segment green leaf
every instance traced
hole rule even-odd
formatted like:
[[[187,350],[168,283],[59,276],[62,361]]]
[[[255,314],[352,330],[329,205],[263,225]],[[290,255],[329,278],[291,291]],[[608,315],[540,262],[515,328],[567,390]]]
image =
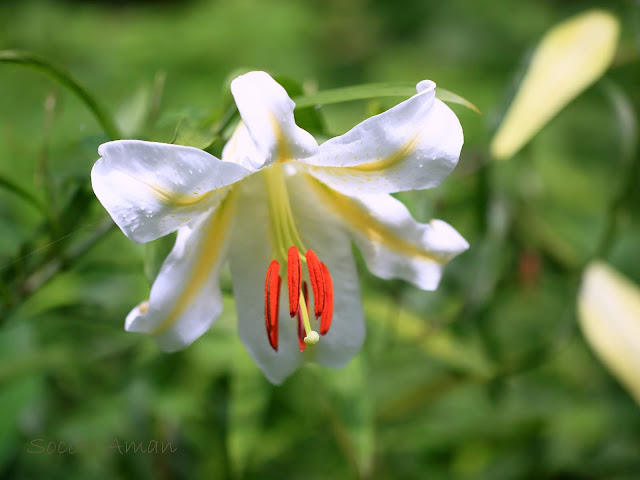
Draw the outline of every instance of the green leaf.
[[[449,331],[435,328],[424,318],[403,308],[399,305],[394,305],[393,309],[395,313],[393,324],[394,331],[392,335],[400,341],[419,345],[426,355],[451,368],[471,375],[486,378],[490,376],[493,370],[492,366],[480,349],[476,346],[458,339]],[[389,302],[393,300],[382,298],[373,298],[369,297],[364,303],[366,319],[384,325],[388,323],[383,312],[388,312],[390,307]]]
[[[296,106],[296,110],[313,106],[340,103],[357,100],[361,100],[385,97],[402,97],[407,98],[416,94],[416,88],[415,84],[406,82],[400,82],[396,83],[376,83],[326,90],[311,94],[293,96]],[[448,90],[438,87],[436,89],[436,97],[445,102],[460,104],[480,114],[480,110],[473,104],[464,98]]]
[[[300,108],[359,100],[382,97],[409,97],[416,94],[416,89],[415,84],[405,83],[381,83],[367,84],[326,90],[311,94],[300,95],[293,98],[296,104],[296,109]]]
[[[235,478],[241,478],[247,467],[251,462],[252,455],[263,439],[263,432],[266,413],[270,397],[270,387],[263,374],[251,359],[242,345],[237,343],[237,352],[234,363],[230,388],[230,395],[227,439],[230,462]]]
[[[46,215],[47,214],[46,210],[40,200],[34,196],[25,189],[16,183],[0,174],[0,187],[5,189],[16,195],[34,207],[42,213]]]
[[[205,149],[212,145],[215,140],[217,135],[214,129],[215,125],[215,117],[211,115],[205,118],[198,118],[189,116],[185,116],[178,124],[173,139],[171,143],[178,145],[190,146],[201,149]]]
[[[598,10],[592,10],[576,16],[555,26],[546,33],[537,48],[517,93],[490,145],[491,154],[497,159],[506,159],[514,155],[543,127],[574,98],[603,75],[611,63],[617,47],[619,30],[619,23],[616,17],[606,12]]]
[[[0,408],[3,413],[0,417],[0,468],[6,470],[6,463],[12,459],[12,454],[16,445],[20,443],[20,421],[25,412],[37,408],[36,399],[42,398],[43,392],[43,380],[34,374],[33,376],[19,377],[10,382],[3,382],[2,393],[0,396]]]
[[[85,178],[72,178],[64,185],[64,189],[69,192],[69,196],[65,203],[64,207],[61,211],[60,218],[60,227],[62,232],[71,232],[76,231],[78,224],[85,218],[95,201],[95,196],[90,186]]]
[[[346,458],[352,463],[359,473],[359,478],[366,478],[370,476],[372,469],[375,450],[375,421],[373,395],[369,388],[365,364],[361,354],[352,360],[346,367],[321,376],[327,395],[328,404],[327,409],[329,421],[341,449]]]
[[[235,103],[225,110],[216,110],[205,117],[201,116],[185,116],[179,123],[171,143],[175,144],[195,147],[200,149],[207,150],[213,146],[215,142],[220,141],[224,132],[234,121],[238,117],[238,112]]]
[[[475,105],[466,99],[448,90],[438,87],[436,89],[436,97],[444,102],[454,103],[462,105],[470,109],[479,114],[483,113],[475,106]]]
[[[141,86],[120,107],[114,118],[123,135],[128,138],[134,138],[138,136],[144,127],[146,122],[151,105],[151,92],[149,88],[145,86]]]
[[[294,113],[296,124],[302,128],[310,132],[323,133],[325,130],[325,123],[318,110],[312,106],[302,107],[296,106]],[[295,80],[288,77],[280,76],[275,76],[274,78],[287,92],[291,98],[296,98],[303,95],[304,91],[302,85]]]
[[[29,52],[25,52],[12,50],[4,50],[0,52],[0,63],[11,63],[30,67],[44,72],[69,90],[77,96],[93,114],[98,123],[100,124],[111,140],[121,139],[122,137],[112,118],[98,101],[67,71],[55,65],[43,58]]]

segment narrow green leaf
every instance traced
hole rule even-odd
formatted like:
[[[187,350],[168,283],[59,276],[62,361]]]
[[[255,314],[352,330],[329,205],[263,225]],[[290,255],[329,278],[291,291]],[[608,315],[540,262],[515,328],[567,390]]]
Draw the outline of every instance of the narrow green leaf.
[[[416,94],[415,84],[410,84],[406,83],[383,83],[367,84],[334,89],[326,90],[311,94],[300,95],[293,98],[296,104],[296,108],[301,108],[313,106],[340,103],[350,101],[382,97],[409,97]]]
[[[9,191],[18,196],[30,204],[41,212],[46,215],[46,210],[40,200],[39,200],[25,189],[16,183],[0,174],[0,188],[3,188]]]
[[[398,83],[379,83],[367,84],[321,91],[316,93],[303,95],[301,94],[293,97],[296,104],[296,110],[314,106],[339,103],[358,100],[363,100],[384,97],[402,97],[407,98],[416,94],[416,88],[414,83],[400,82]],[[436,89],[436,97],[443,101],[462,105],[480,114],[480,110],[473,104],[464,98],[448,90],[438,87]]]
[[[95,196],[90,186],[85,178],[73,178],[68,182],[64,182],[64,190],[69,195],[65,202],[60,214],[60,227],[62,233],[76,231],[80,222],[83,222],[90,209],[94,204]]]
[[[466,99],[448,90],[438,87],[436,89],[436,97],[444,102],[454,103],[462,105],[470,109],[479,114],[483,113],[472,103]]]
[[[0,52],[0,63],[11,63],[25,66],[37,69],[45,73],[75,94],[93,114],[111,140],[122,138],[120,133],[113,120],[102,105],[67,71],[55,65],[43,58],[29,52],[25,52],[12,50],[4,50]]]

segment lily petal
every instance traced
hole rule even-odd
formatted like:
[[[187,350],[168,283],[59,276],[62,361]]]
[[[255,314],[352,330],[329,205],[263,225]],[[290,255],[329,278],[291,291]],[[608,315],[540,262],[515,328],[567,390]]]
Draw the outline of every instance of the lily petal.
[[[222,297],[218,280],[220,270],[226,259],[227,244],[232,225],[234,192],[231,192],[222,202],[216,211],[203,216],[190,226],[184,226],[179,229],[175,246],[165,261],[152,287],[149,301],[136,306],[126,319],[125,327],[127,331],[148,333],[153,336],[162,350],[170,352],[184,348],[205,333],[222,311]]]
[[[279,161],[285,161],[307,157],[316,153],[318,146],[313,136],[296,125],[293,113],[295,105],[284,89],[270,76],[264,72],[257,71],[242,75],[233,80],[231,84],[231,90],[241,116],[266,165]]]
[[[222,187],[231,185],[252,172],[237,163],[224,162],[201,150],[190,147],[133,140],[122,140],[102,144],[98,150],[101,157],[93,167],[91,175],[94,192],[115,222],[128,237],[138,243],[148,242],[172,232],[213,208],[220,202],[226,192]]]
[[[321,261],[328,267],[333,283],[333,319],[329,330],[315,346],[305,349],[305,354],[313,355],[316,362],[329,367],[339,368],[345,365],[362,347],[365,336],[365,324],[358,276],[348,233],[308,186],[309,181],[316,182],[312,179],[307,180],[299,176],[291,176],[287,181],[287,187],[290,197],[294,219],[306,248],[313,250]],[[312,329],[320,330],[319,322],[312,323]]]
[[[387,194],[365,195],[357,198],[343,195],[328,188],[316,180],[312,180],[309,184],[323,204],[337,217],[341,218],[361,252],[370,271],[382,279],[401,278],[424,290],[435,290],[439,283],[444,265],[454,257],[467,249],[469,245],[457,231],[443,220],[433,220],[426,224],[416,222],[407,209],[400,201]]]
[[[243,121],[241,121],[236,128],[230,138],[225,145],[222,152],[222,161],[227,162],[233,162],[241,165],[250,170],[259,170],[265,164],[265,159],[258,150]]]
[[[418,94],[383,113],[365,120],[344,135],[330,139],[321,145],[318,154],[303,161],[314,166],[310,173],[333,188],[349,195],[380,193],[390,193],[415,189],[426,189],[438,186],[457,164],[463,142],[462,128],[455,114],[442,102],[435,98],[435,82],[423,81],[417,85]]]
[[[578,318],[587,342],[611,372],[630,392],[638,404],[640,404],[640,288],[630,280],[622,275],[607,264],[596,260],[588,265],[583,275],[581,288],[578,297]]]
[[[289,317],[287,288],[282,288],[280,300],[278,352],[274,351],[269,343],[265,329],[264,302],[265,275],[273,256],[273,248],[270,230],[265,186],[261,175],[255,175],[242,182],[237,208],[237,216],[239,220],[235,224],[232,243],[230,247],[230,264],[233,281],[233,287],[238,319],[239,336],[251,356],[272,383],[279,384],[299,366],[302,359],[298,346],[296,322]],[[286,277],[286,266],[281,265],[280,275]]]

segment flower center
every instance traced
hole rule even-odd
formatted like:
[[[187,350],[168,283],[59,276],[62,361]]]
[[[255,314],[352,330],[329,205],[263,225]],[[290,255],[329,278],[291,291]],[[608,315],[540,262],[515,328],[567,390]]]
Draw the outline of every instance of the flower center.
[[[280,272],[280,265],[286,263],[286,274],[290,316],[297,320],[298,343],[300,351],[304,351],[307,345],[315,345],[321,336],[311,327],[308,285],[307,281],[303,278],[302,263],[307,265],[307,276],[313,294],[315,322],[319,322],[320,335],[325,335],[330,329],[333,313],[333,287],[329,270],[311,249],[306,249],[296,228],[281,166],[275,165],[263,171],[267,193],[269,217],[274,248],[273,258],[266,272],[265,287],[265,321],[268,340],[274,350],[278,351],[278,328],[279,302],[282,279]]]

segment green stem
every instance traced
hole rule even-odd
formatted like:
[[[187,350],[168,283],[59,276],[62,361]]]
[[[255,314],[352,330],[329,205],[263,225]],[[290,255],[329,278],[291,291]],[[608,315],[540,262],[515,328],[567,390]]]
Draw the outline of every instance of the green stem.
[[[109,114],[77,80],[72,77],[70,73],[38,56],[29,52],[24,52],[12,50],[0,51],[0,63],[11,63],[31,67],[44,72],[76,95],[92,113],[107,135],[113,140],[122,138],[121,134]]]

